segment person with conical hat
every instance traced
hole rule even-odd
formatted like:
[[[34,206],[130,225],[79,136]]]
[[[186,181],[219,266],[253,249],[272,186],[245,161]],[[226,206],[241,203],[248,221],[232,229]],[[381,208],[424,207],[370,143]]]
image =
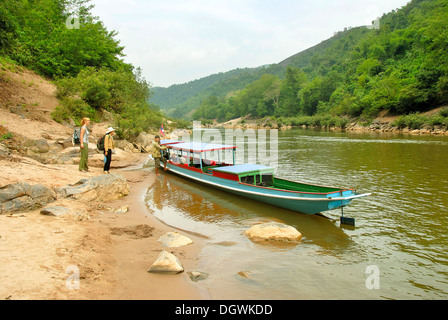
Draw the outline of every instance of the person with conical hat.
[[[115,133],[115,129],[111,127],[109,127],[106,132],[106,134],[104,140],[104,150],[105,160],[104,169],[104,173],[109,174],[110,172],[110,167],[112,159],[112,151],[114,148],[114,142],[113,137]]]

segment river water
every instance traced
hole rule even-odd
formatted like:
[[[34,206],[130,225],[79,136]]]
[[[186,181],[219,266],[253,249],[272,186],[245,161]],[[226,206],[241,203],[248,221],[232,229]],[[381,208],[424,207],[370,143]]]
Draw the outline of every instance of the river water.
[[[298,129],[278,132],[278,159],[277,176],[299,181],[342,187],[350,187],[362,192],[372,192],[371,196],[355,200],[344,211],[345,215],[356,219],[356,228],[340,226],[340,210],[327,211],[323,216],[308,216],[262,204],[223,192],[168,174],[163,174],[148,191],[146,201],[151,213],[167,224],[205,236],[206,245],[200,255],[197,270],[209,273],[209,278],[196,284],[201,287],[208,289],[213,299],[448,299],[448,214],[448,137],[399,135],[395,134],[330,132]],[[278,221],[295,227],[304,235],[299,245],[257,244],[247,239],[242,233],[256,223],[263,221]]]

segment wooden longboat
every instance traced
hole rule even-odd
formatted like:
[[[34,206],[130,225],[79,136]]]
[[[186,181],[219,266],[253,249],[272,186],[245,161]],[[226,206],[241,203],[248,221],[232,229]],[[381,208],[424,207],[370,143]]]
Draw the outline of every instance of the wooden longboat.
[[[310,215],[347,206],[352,200],[370,195],[369,193],[361,194],[350,188],[340,188],[297,182],[275,177],[274,168],[256,164],[235,164],[235,150],[237,146],[199,143],[185,143],[176,141],[164,140],[160,143],[168,148],[169,153],[165,153],[167,159],[167,168],[169,172],[224,191],[265,203],[297,212]],[[220,161],[219,151],[233,150],[233,164],[227,164]],[[206,152],[218,152],[218,161],[206,160]]]

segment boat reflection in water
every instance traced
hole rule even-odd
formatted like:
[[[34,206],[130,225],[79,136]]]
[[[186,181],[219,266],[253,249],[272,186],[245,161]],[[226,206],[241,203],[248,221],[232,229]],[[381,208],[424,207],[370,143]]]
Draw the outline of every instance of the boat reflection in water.
[[[146,197],[146,203],[155,216],[167,224],[189,231],[199,233],[211,238],[216,237],[227,237],[216,233],[224,230],[228,233],[231,229],[237,229],[238,233],[247,229],[248,226],[264,221],[275,221],[294,226],[305,235],[303,241],[310,241],[328,249],[334,248],[333,240],[338,239],[339,245],[349,245],[349,237],[331,220],[319,215],[310,216],[293,214],[288,210],[279,208],[234,195],[221,192],[194,182],[186,181],[179,177],[165,174],[157,180],[152,188],[148,189]]]
[[[316,266],[323,261],[316,256],[337,259],[340,251],[347,253],[351,246],[356,251],[354,244],[341,228],[333,221],[318,215],[314,216],[291,214],[291,211],[230,194],[169,174],[163,174],[147,192],[145,199],[148,207],[152,214],[168,225],[206,237],[207,244],[202,252],[199,267],[201,271],[209,273],[210,277],[205,283],[198,283],[220,294],[213,298],[260,299],[272,299],[268,292],[276,291],[278,299],[294,299],[303,298],[298,287],[311,286],[308,291],[313,291],[313,285],[305,279],[290,282],[291,278],[297,279],[305,267],[308,272],[321,279],[325,268]],[[278,221],[295,227],[304,235],[299,245],[257,244],[250,241],[242,233],[254,224],[268,221]],[[251,273],[250,280],[237,274],[246,270]],[[304,256],[309,256],[304,262],[298,263]],[[265,288],[266,293],[259,293],[260,287]]]
[[[167,160],[166,168],[169,172],[197,182],[203,183],[208,187],[216,188],[234,194],[293,211],[310,215],[347,206],[355,199],[369,196],[369,193],[361,194],[350,188],[340,188],[293,181],[273,176],[275,168],[257,164],[235,164],[235,157],[236,146],[230,145],[199,143],[195,142],[187,143],[177,141],[165,140],[160,143],[169,150],[163,153]],[[222,162],[220,154],[229,150],[233,152],[233,164]],[[210,159],[206,156],[212,152],[217,152],[218,159]],[[341,224],[348,220],[341,219]],[[354,220],[350,223],[354,225]]]

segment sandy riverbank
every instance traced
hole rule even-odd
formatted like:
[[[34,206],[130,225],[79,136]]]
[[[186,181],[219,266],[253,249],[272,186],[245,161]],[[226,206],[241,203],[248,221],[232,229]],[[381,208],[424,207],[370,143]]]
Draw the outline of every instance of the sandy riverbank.
[[[140,169],[125,169],[114,171],[125,176],[131,188],[130,195],[109,203],[94,202],[90,203],[64,199],[58,200],[50,205],[60,205],[85,211],[83,219],[77,219],[68,216],[56,217],[40,215],[40,210],[10,215],[0,215],[0,299],[87,299],[186,300],[207,299],[207,294],[198,289],[185,272],[178,275],[163,275],[151,274],[147,271],[162,249],[158,237],[173,230],[149,214],[143,199],[146,191],[157,179],[152,168]],[[57,166],[28,163],[8,163],[2,159],[0,167],[9,173],[2,172],[3,177],[8,176],[8,182],[20,181],[35,182],[50,186],[76,182],[81,178],[102,174],[101,168],[92,168],[90,173],[80,173],[75,166]],[[195,242],[187,247],[168,249],[181,260],[186,271],[193,271],[202,244],[200,238],[184,233]],[[74,268],[78,268],[80,274],[79,289],[70,290],[66,285],[66,281],[73,273]],[[129,212],[122,214],[114,213],[112,209],[120,208],[125,205],[129,205]],[[146,160],[148,155],[142,155],[141,162]]]
[[[122,147],[113,158],[111,171],[123,174],[130,186],[130,195],[113,202],[85,202],[66,199],[59,199],[49,205],[69,208],[81,214],[55,217],[41,215],[39,210],[0,215],[0,299],[168,299],[202,299],[208,297],[200,292],[185,272],[177,275],[157,275],[146,272],[162,250],[158,237],[173,230],[150,215],[143,201],[143,196],[148,188],[157,180],[152,168],[144,169],[142,165],[148,158],[147,154],[135,153]],[[90,173],[79,172],[75,159],[79,159],[79,150],[58,143],[72,137],[73,126],[55,122],[50,115],[60,103],[57,97],[57,88],[53,83],[28,70],[18,67],[16,71],[4,70],[0,76],[0,139],[8,133],[12,138],[3,137],[0,146],[0,188],[10,184],[25,182],[31,185],[41,184],[52,189],[75,183],[86,178],[102,175],[102,155],[94,152],[89,160]],[[186,247],[166,250],[175,253],[184,265],[185,271],[193,270],[201,245],[201,239],[188,235],[195,243]],[[91,126],[91,148],[95,150],[95,142],[111,123],[96,123]],[[69,290],[66,285],[66,280],[74,275],[75,269],[79,269],[79,289]],[[23,144],[43,140],[48,150],[33,151],[31,147]],[[119,214],[113,210],[129,204],[129,212]]]
[[[152,170],[148,171],[137,170],[122,172],[132,184],[131,193],[128,197],[116,201],[110,205],[118,208],[124,205],[130,205],[129,211],[126,215],[118,216],[109,215],[101,218],[98,222],[108,227],[118,229],[125,230],[130,226],[148,226],[153,229],[151,238],[143,239],[133,238],[124,234],[111,236],[114,243],[110,254],[116,259],[115,270],[115,280],[117,284],[110,296],[106,295],[105,298],[120,299],[139,299],[187,300],[208,299],[208,293],[199,291],[185,272],[178,275],[160,275],[148,273],[149,267],[161,251],[161,243],[156,240],[166,232],[176,231],[188,237],[195,242],[191,245],[179,248],[163,248],[176,255],[181,261],[186,271],[193,271],[203,244],[203,239],[170,227],[164,224],[148,213],[148,209],[143,201],[149,187],[154,183],[157,178]]]

